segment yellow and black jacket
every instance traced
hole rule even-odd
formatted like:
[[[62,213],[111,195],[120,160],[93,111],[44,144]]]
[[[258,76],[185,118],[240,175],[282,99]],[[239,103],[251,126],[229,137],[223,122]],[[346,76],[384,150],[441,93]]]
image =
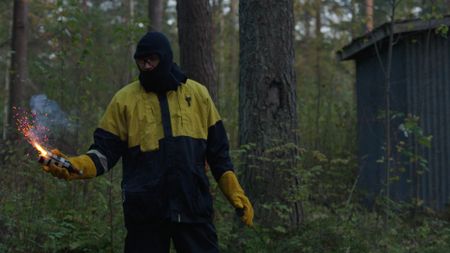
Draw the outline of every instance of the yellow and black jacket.
[[[168,220],[180,222],[200,222],[212,220],[212,199],[209,189],[209,183],[205,169],[206,160],[216,180],[225,172],[233,168],[229,155],[229,145],[223,124],[206,88],[193,80],[188,79],[179,86],[176,91],[170,91],[163,95],[145,91],[138,81],[129,84],[116,93],[109,105],[94,134],[94,143],[88,152],[97,169],[97,176],[102,174],[114,166],[121,156],[123,164],[123,174],[122,187],[124,199],[124,212],[126,225],[145,222]]]

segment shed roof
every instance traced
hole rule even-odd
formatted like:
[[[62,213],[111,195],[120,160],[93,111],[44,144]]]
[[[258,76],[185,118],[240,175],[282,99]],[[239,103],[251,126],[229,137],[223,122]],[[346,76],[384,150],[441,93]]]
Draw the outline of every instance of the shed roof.
[[[345,46],[337,52],[338,59],[342,61],[352,59],[360,52],[366,49],[370,46],[388,37],[390,34],[391,27],[389,22],[379,26],[372,31],[354,39],[353,39],[351,43]],[[394,22],[393,28],[394,34],[399,34],[403,33],[414,32],[432,29],[436,28],[442,25],[450,26],[450,15],[449,15],[439,19],[431,19],[427,20],[419,19],[415,19],[403,20]]]

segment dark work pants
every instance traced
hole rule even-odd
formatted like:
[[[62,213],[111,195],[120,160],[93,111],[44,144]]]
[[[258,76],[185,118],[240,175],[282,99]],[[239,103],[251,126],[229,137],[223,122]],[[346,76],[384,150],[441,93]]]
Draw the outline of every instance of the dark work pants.
[[[141,224],[126,227],[128,232],[125,241],[125,253],[145,253],[149,252],[154,253],[168,253],[170,249],[170,238],[173,241],[175,248],[178,253],[215,253],[219,252],[218,247],[217,236],[215,228],[212,223],[181,223],[165,222],[167,223],[149,224]]]

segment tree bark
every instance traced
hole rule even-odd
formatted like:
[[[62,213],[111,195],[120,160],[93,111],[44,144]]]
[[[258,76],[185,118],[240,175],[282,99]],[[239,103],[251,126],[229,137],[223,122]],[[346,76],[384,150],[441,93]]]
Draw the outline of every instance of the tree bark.
[[[230,15],[234,16],[233,17],[233,27],[235,27],[238,23],[238,9],[239,1],[237,0],[231,0],[230,3]]]
[[[10,78],[10,74],[9,76],[11,65],[11,54],[9,51],[6,56],[6,60],[5,89],[4,87],[5,94],[3,106],[4,106],[3,114],[2,131],[2,140],[7,140],[8,136],[9,121],[10,109],[10,84],[11,86]]]
[[[305,40],[307,40],[311,38],[311,27],[310,23],[311,17],[309,5],[309,1],[306,1],[303,5],[303,21],[305,29]]]
[[[243,184],[258,213],[257,219],[259,223],[269,227],[278,226],[284,226],[289,229],[298,226],[303,216],[300,203],[293,197],[299,184],[296,171],[296,160],[298,144],[298,122],[296,108],[296,79],[294,67],[295,54],[293,43],[294,21],[292,0],[248,0],[239,2],[240,44],[239,120],[240,131],[239,136],[240,144],[248,152],[243,160]]]
[[[356,29],[354,24],[355,24],[357,19],[356,4],[356,0],[351,0],[350,3],[351,22],[351,39],[356,38],[357,34],[357,29]]]
[[[317,90],[316,105],[315,131],[316,131],[314,147],[316,149],[318,149],[320,145],[320,121],[321,115],[322,93],[321,67],[321,62],[322,40],[322,34],[321,30],[322,26],[322,17],[321,13],[322,9],[322,0],[315,0],[314,9],[315,7],[315,35],[316,43],[315,47],[316,51],[315,60],[315,70]]]
[[[225,52],[226,52],[225,47],[228,42],[225,38],[224,34],[228,25],[226,21],[226,17],[223,13],[224,4],[223,6],[223,0],[217,0],[212,2],[212,11],[214,19],[213,22],[213,29],[216,33],[212,35],[212,40],[217,42],[216,46],[221,50],[221,53],[217,54],[215,59],[216,66],[215,64],[217,75],[217,95],[222,94],[223,89],[228,78],[224,73],[230,64],[227,64],[225,60],[227,56]]]
[[[180,52],[180,60],[181,68],[187,73],[188,77],[201,83],[207,87],[214,101],[217,102],[217,97],[218,91],[216,69],[213,57],[213,42],[212,35],[213,31],[212,18],[212,11],[208,0],[179,0],[177,3],[178,29]]]
[[[373,29],[373,16],[374,4],[373,0],[366,0],[365,8],[366,10],[366,32],[371,32]]]
[[[134,5],[135,7],[135,1],[133,0],[127,0],[128,13],[127,18],[128,25],[129,27],[133,27],[135,15],[135,10]],[[128,56],[129,59],[133,59],[135,48],[134,33],[132,29],[129,29],[128,44],[129,55]],[[134,61],[128,61],[126,75],[125,81],[126,79],[126,83],[131,82],[129,81],[133,79],[134,74],[133,69],[135,68],[135,64]]]
[[[11,49],[11,63],[9,83],[9,111],[7,117],[6,116],[7,124],[6,131],[14,125],[14,119],[12,111],[13,107],[23,106],[25,103],[25,88],[28,78],[27,56],[28,46],[27,44],[28,40],[27,32],[28,26],[27,18],[28,12],[28,0],[15,0],[13,10],[12,38]],[[12,136],[12,132],[5,135]]]
[[[149,31],[162,31],[163,18],[164,8],[163,0],[148,0],[148,7],[149,27]]]

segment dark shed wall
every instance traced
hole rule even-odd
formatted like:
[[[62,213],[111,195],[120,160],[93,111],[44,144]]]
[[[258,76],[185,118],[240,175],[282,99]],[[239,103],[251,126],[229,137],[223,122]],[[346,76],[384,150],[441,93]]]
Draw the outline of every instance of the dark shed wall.
[[[431,148],[425,148],[413,137],[406,137],[398,128],[400,121],[396,119],[392,121],[392,154],[395,161],[391,172],[390,197],[395,200],[406,201],[417,198],[423,201],[426,206],[436,209],[449,208],[450,198],[450,37],[450,33],[440,34],[437,30],[445,31],[450,25],[450,15],[439,19],[417,19],[398,21],[393,24],[387,23],[356,39],[337,53],[339,60],[347,60],[351,59],[356,61],[357,81],[356,85],[357,99],[360,170],[359,187],[369,195],[367,199],[371,205],[375,197],[381,195],[386,197],[386,176],[385,165],[376,161],[384,157],[385,128],[383,118],[379,116],[385,108],[385,74],[382,66],[386,66],[387,43],[390,33],[394,32],[394,44],[391,87],[391,109],[393,114],[399,112],[419,116],[424,135],[432,135]],[[395,146],[400,141],[406,141],[415,154],[421,155],[429,162],[427,170],[423,173],[417,163],[411,162],[396,151]]]
[[[449,39],[445,38],[438,34],[433,30],[416,34],[410,35],[405,39],[407,71],[407,97],[408,111],[415,115],[421,116],[421,126],[425,134],[430,134],[433,136],[431,149],[418,148],[418,152],[424,155],[429,162],[429,170],[418,177],[417,188],[419,198],[424,201],[429,206],[438,209],[442,209],[449,202],[450,182],[450,105],[450,46]]]
[[[375,200],[373,199],[385,190],[386,176],[385,164],[376,162],[385,156],[383,147],[385,146],[385,123],[383,118],[385,109],[385,73],[387,58],[386,44],[378,44],[379,51],[373,47],[356,59],[357,72],[357,82],[356,86],[357,94],[358,131],[360,166],[360,177],[359,184],[360,188],[367,193],[367,199],[369,206]],[[401,45],[397,45],[393,51],[392,64],[390,97],[392,113],[406,113],[406,94],[405,89],[406,71],[404,62],[405,56],[405,50]],[[406,197],[409,189],[406,185],[407,175],[399,175],[399,180],[391,182],[390,196],[394,199],[402,199]],[[399,140],[393,135],[392,142],[396,142]],[[396,176],[392,171],[390,177]]]
[[[360,173],[359,186],[367,195],[369,201],[371,202],[381,189],[381,186],[384,173],[376,161],[382,157],[380,146],[381,148],[384,134],[382,121],[377,119],[378,112],[381,111],[384,103],[383,96],[383,81],[383,73],[378,64],[378,60],[374,57],[357,62],[356,67],[357,78],[356,88],[357,100],[358,132]]]

